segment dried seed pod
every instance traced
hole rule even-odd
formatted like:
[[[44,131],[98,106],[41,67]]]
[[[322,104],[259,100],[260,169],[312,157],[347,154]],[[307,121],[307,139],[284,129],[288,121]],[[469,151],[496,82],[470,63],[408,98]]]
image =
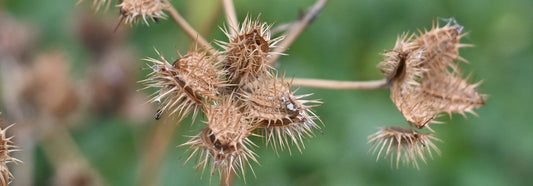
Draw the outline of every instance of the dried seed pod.
[[[391,86],[391,98],[395,104],[405,117],[409,123],[419,128],[426,127],[428,123],[432,123],[434,119],[438,117],[441,112],[456,112],[464,115],[464,112],[473,112],[473,109],[482,106],[486,96],[477,92],[476,88],[480,83],[472,85],[467,83],[465,79],[462,79],[460,70],[454,60],[466,61],[459,56],[458,49],[468,45],[459,43],[463,27],[458,24],[453,20],[444,26],[439,28],[434,25],[430,31],[426,31],[419,36],[412,36],[408,37],[405,35],[399,38],[393,50],[386,52],[384,61],[378,65],[386,76]]]
[[[206,100],[213,100],[217,98],[218,92],[218,87],[223,84],[220,78],[222,72],[218,70],[213,62],[216,56],[207,56],[205,52],[196,50],[191,50],[184,56],[182,56],[171,65],[156,49],[157,54],[160,56],[160,59],[148,58],[144,60],[154,63],[150,67],[151,71],[148,78],[142,81],[146,86],[145,88],[155,87],[160,89],[154,93],[151,102],[160,102],[162,106],[158,111],[158,116],[169,109],[171,114],[178,112],[179,119],[183,119],[188,113],[193,112],[193,118],[195,118],[199,109],[204,106]]]
[[[290,151],[290,143],[294,143],[300,152],[303,146],[305,148],[302,137],[312,137],[314,129],[321,129],[314,120],[319,118],[311,110],[312,107],[318,106],[321,102],[314,100],[302,100],[311,94],[301,95],[296,95],[290,89],[290,83],[286,82],[283,78],[267,77],[265,76],[249,84],[241,90],[242,94],[242,99],[244,103],[244,112],[259,123],[258,129],[265,134],[267,145],[271,145],[277,152],[279,146],[282,151],[286,146]]]
[[[391,88],[391,97],[394,103],[403,115],[410,125],[414,125],[418,128],[422,128],[427,127],[429,123],[437,123],[433,120],[438,117],[439,112],[433,109],[430,104],[433,104],[428,100],[424,99],[425,97],[421,96],[421,88],[417,86],[415,87],[410,87],[409,89],[401,88],[402,84],[394,83]]]
[[[10,153],[19,150],[17,146],[13,145],[13,142],[10,140],[14,137],[8,137],[6,136],[6,132],[9,128],[13,126],[14,124],[11,125],[3,129],[0,128],[0,185],[4,185],[7,186],[9,182],[13,179],[13,176],[8,167],[7,164],[12,162],[17,163],[23,162],[13,157],[11,157]]]
[[[400,161],[407,166],[410,163],[418,169],[419,168],[418,159],[420,159],[426,164],[426,160],[425,153],[429,154],[430,158],[433,158],[432,150],[436,152],[440,155],[440,151],[432,141],[433,140],[439,141],[441,140],[428,133],[420,133],[414,130],[413,129],[395,126],[381,128],[378,132],[376,132],[368,137],[368,142],[373,144],[370,150],[374,155],[377,151],[377,157],[376,162],[384,151],[385,154],[383,156],[390,159],[391,165],[395,162],[398,169]]]
[[[385,52],[384,54],[384,59],[378,66],[386,77],[388,82],[391,83],[394,81],[399,82],[406,87],[418,85],[417,78],[422,77],[427,69],[421,67],[422,62],[421,57],[421,50],[416,47],[411,43],[408,42],[414,37],[414,35],[408,36],[408,34],[404,34],[399,36],[393,49]]]
[[[228,182],[231,174],[241,171],[244,178],[245,174],[244,166],[249,166],[253,173],[253,169],[249,162],[251,160],[257,163],[256,154],[248,147],[256,145],[248,138],[252,133],[253,127],[240,110],[241,110],[231,95],[227,100],[208,106],[206,110],[207,126],[198,135],[194,136],[187,142],[180,146],[189,146],[190,155],[187,160],[188,162],[193,156],[198,155],[198,160],[195,168],[201,168],[203,173],[207,165],[210,164],[210,174],[213,175],[215,171],[218,171],[221,178]]]
[[[433,23],[431,31],[420,32],[420,36],[414,39],[412,42],[413,47],[420,51],[420,56],[423,66],[428,69],[438,69],[447,70],[448,67],[455,71],[458,67],[454,60],[467,61],[460,56],[458,50],[459,48],[472,45],[459,43],[462,36],[461,33],[464,27],[460,25],[452,18],[447,24],[442,27],[438,27],[438,23]]]
[[[478,108],[484,105],[487,96],[478,92],[477,88],[482,82],[471,84],[467,82],[469,78],[462,78],[459,72],[430,73],[431,75],[424,81],[422,81],[420,94],[424,100],[433,100],[428,103],[431,108],[439,112],[447,112],[450,116],[452,112],[461,114],[466,117],[465,112],[475,113],[472,109]]]
[[[155,22],[159,19],[166,19],[167,16],[164,12],[165,9],[171,5],[167,0],[124,0],[116,6],[120,8],[121,18],[123,18],[125,22],[129,24],[134,23],[138,21],[140,16],[146,25],[149,25],[147,18],[148,18]]]
[[[266,74],[270,74],[269,71],[272,67],[267,63],[272,53],[271,51],[282,38],[282,37],[271,39],[270,29],[272,25],[261,22],[257,19],[253,21],[247,16],[240,29],[236,28],[228,28],[236,30],[233,36],[228,30],[224,31],[229,39],[229,43],[219,41],[219,45],[225,49],[225,55],[223,61],[222,60],[223,67],[227,72],[227,78],[230,84],[242,85],[246,82],[252,81],[262,75]]]

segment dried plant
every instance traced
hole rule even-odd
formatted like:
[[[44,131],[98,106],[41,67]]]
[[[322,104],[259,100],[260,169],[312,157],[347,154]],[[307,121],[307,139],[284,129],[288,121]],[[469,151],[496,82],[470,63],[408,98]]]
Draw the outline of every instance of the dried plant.
[[[232,84],[243,85],[252,81],[263,75],[270,75],[269,72],[272,67],[267,63],[269,59],[273,54],[271,51],[283,37],[271,38],[270,28],[273,26],[259,21],[259,16],[254,22],[250,17],[246,17],[237,33],[237,28],[230,27],[231,31],[226,30],[224,31],[230,42],[219,42],[225,51],[224,59],[222,62],[223,68],[226,69],[228,82]]]
[[[130,24],[136,22],[141,19],[147,25],[149,25],[147,18],[155,22],[159,19],[166,19],[166,15],[163,10],[171,5],[167,0],[124,0],[116,6],[120,8],[121,17],[125,22]]]
[[[459,54],[458,49],[469,45],[460,43],[462,27],[453,18],[444,27],[438,27],[438,23],[434,24],[431,30],[423,32],[418,36],[405,34],[397,39],[394,49],[386,52],[384,61],[378,65],[386,77],[387,81],[391,86],[391,98],[406,119],[409,124],[418,128],[427,128],[432,131],[428,124],[439,122],[434,120],[444,112],[449,114],[460,113],[466,117],[465,112],[475,113],[472,110],[485,104],[486,95],[480,93],[476,90],[480,83],[470,84],[468,78],[463,78],[459,65],[455,63],[456,60],[465,61]],[[427,139],[436,139],[430,134],[419,133],[413,129],[395,128],[385,128],[369,137],[369,142],[373,142],[374,151],[381,145],[377,158],[387,143],[391,144],[396,143],[397,165],[399,161],[412,162],[415,167],[419,168],[416,158],[422,159],[425,164],[424,153],[430,152],[429,147],[433,149],[439,152],[436,146]],[[415,144],[421,140],[421,145],[428,147],[425,151]],[[390,148],[387,148],[385,157],[389,154]]]
[[[260,123],[259,129],[266,139],[266,144],[272,146],[276,152],[285,148],[290,149],[290,143],[294,144],[300,152],[304,146],[303,137],[312,137],[314,129],[321,129],[314,120],[319,118],[310,109],[321,103],[317,100],[303,100],[311,94],[299,95],[295,95],[291,88],[291,84],[283,78],[279,78],[263,77],[249,84],[241,90],[242,98],[245,103],[245,109],[249,115]]]
[[[456,112],[464,115],[464,111],[473,113],[473,109],[482,106],[484,103],[485,95],[478,93],[476,87],[480,84],[468,84],[467,79],[462,79],[462,74],[455,60],[466,61],[459,56],[458,49],[469,45],[459,43],[463,27],[458,24],[453,20],[442,27],[438,27],[438,23],[429,31],[422,32],[418,37],[414,35],[408,37],[406,34],[398,38],[395,48],[385,53],[385,60],[378,65],[382,70],[391,86],[391,98],[398,108],[403,114],[409,123],[419,128],[425,127],[443,112],[451,113]]]
[[[196,50],[190,51],[184,56],[181,56],[171,64],[156,50],[156,52],[161,59],[148,58],[145,60],[154,64],[149,66],[152,71],[147,79],[140,81],[146,84],[146,88],[154,87],[159,88],[150,101],[161,103],[161,107],[157,112],[156,118],[159,119],[160,115],[166,110],[170,110],[171,114],[178,113],[178,117],[181,119],[191,112],[193,112],[194,118],[202,107],[206,104],[205,101],[217,99],[219,87],[223,85],[223,81],[221,78],[222,72],[217,69],[214,63],[216,56],[209,56],[204,52]]]
[[[377,153],[377,160],[379,160],[383,152],[385,153],[383,156],[390,159],[391,167],[395,161],[397,169],[401,160],[403,164],[408,164],[410,163],[417,168],[419,168],[418,159],[419,159],[426,163],[425,153],[429,153],[430,158],[433,158],[431,151],[436,151],[440,156],[440,151],[432,141],[433,140],[439,141],[441,140],[428,133],[420,133],[410,128],[393,126],[389,127],[383,127],[377,132],[369,136],[368,139],[369,143],[373,143],[370,149],[373,153]]]
[[[256,127],[253,122],[241,110],[241,106],[231,95],[224,100],[215,102],[215,104],[207,106],[206,113],[207,120],[206,122],[207,126],[197,135],[192,138],[181,146],[189,146],[191,153],[187,161],[191,159],[193,156],[198,155],[197,168],[201,168],[203,173],[209,163],[211,168],[210,172],[212,176],[216,170],[222,176],[220,177],[241,171],[244,178],[245,172],[244,167],[249,166],[253,172],[253,168],[249,165],[249,161],[251,160],[257,163],[256,154],[249,148],[256,145],[248,137],[253,135],[252,130]],[[229,177],[227,176],[224,178],[220,178],[229,181]]]
[[[196,167],[204,169],[210,163],[211,175],[218,171],[225,183],[230,181],[231,175],[241,171],[244,178],[244,173],[250,159],[257,162],[256,155],[248,146],[253,145],[248,136],[265,134],[267,144],[273,146],[275,150],[289,148],[291,142],[301,151],[303,147],[303,137],[311,137],[314,129],[320,129],[314,120],[319,119],[310,109],[321,102],[314,100],[302,100],[309,95],[295,95],[291,89],[291,85],[281,76],[278,80],[274,69],[267,64],[269,57],[273,55],[270,51],[280,39],[270,39],[270,26],[257,20],[251,21],[248,17],[238,33],[233,37],[227,29],[228,43],[220,42],[225,51],[210,54],[196,48],[189,51],[171,64],[158,52],[160,59],[149,58],[151,72],[145,80],[141,81],[146,84],[146,88],[158,88],[150,102],[161,102],[161,106],[155,117],[160,118],[161,113],[170,110],[170,114],[177,113],[180,120],[192,112],[193,120],[199,111],[203,111],[208,120],[207,125],[198,135],[192,136],[190,140],[181,146],[189,146],[191,153],[189,160],[195,155],[199,156]],[[234,31],[238,28],[228,28]]]
[[[419,168],[419,159],[426,164],[428,154],[433,159],[432,151],[441,154],[434,141],[441,141],[434,134],[418,132],[415,127],[419,129],[426,128],[434,132],[428,125],[443,113],[474,113],[473,109],[483,106],[487,95],[479,93],[477,89],[480,83],[470,83],[468,78],[463,78],[463,74],[456,61],[467,61],[459,55],[458,49],[469,45],[460,43],[463,28],[452,19],[444,26],[434,23],[432,29],[418,34],[404,34],[398,37],[393,49],[385,52],[384,59],[378,66],[386,77],[382,80],[357,82],[334,81],[317,79],[292,79],[288,82],[283,75],[279,75],[273,64],[302,31],[316,16],[328,0],[317,0],[305,15],[288,26],[287,31],[279,37],[272,38],[271,29],[273,25],[260,21],[259,16],[253,21],[248,15],[239,26],[232,0],[222,0],[228,24],[223,31],[227,37],[228,41],[216,41],[223,51],[216,49],[194,30],[167,0],[126,0],[119,4],[121,15],[129,24],[140,18],[148,25],[147,18],[155,21],[159,18],[164,18],[164,12],[169,13],[172,18],[198,45],[170,64],[157,50],[160,59],[148,58],[150,74],[143,82],[147,88],[157,88],[150,101],[160,103],[161,107],[156,113],[157,120],[163,112],[177,113],[177,117],[180,121],[192,112],[193,120],[199,112],[206,116],[205,127],[181,146],[188,146],[188,161],[197,155],[197,163],[195,167],[204,171],[209,166],[211,175],[218,171],[223,185],[231,185],[232,175],[240,173],[244,176],[246,166],[253,170],[250,161],[259,163],[251,147],[256,145],[250,140],[251,135],[261,137],[277,152],[293,145],[301,152],[304,147],[304,138],[313,136],[314,131],[320,129],[316,122],[319,118],[311,109],[322,103],[317,100],[305,100],[310,94],[296,95],[292,85],[337,89],[369,89],[390,88],[392,101],[404,116],[411,127],[385,127],[368,137],[371,148],[379,160],[382,154],[398,167],[400,162]],[[106,1],[95,1],[100,5]]]
[[[2,129],[0,127],[0,185],[4,185],[7,186],[11,181],[14,178],[7,165],[9,163],[19,163],[23,162],[19,160],[18,159],[11,156],[11,152],[18,151],[19,151],[18,147],[13,144],[12,140],[13,136],[9,137],[7,137],[7,135],[6,131],[14,125],[14,124],[11,125]]]
[[[73,112],[78,105],[79,101],[79,96],[73,83],[70,79],[69,73],[70,67],[69,63],[64,54],[58,51],[53,51],[39,55],[34,61],[33,65],[25,70],[25,72],[28,76],[23,83],[23,87],[20,94],[20,102],[28,104],[31,109],[28,109],[36,114],[40,113],[46,115],[42,117],[52,117],[61,120],[68,118]]]

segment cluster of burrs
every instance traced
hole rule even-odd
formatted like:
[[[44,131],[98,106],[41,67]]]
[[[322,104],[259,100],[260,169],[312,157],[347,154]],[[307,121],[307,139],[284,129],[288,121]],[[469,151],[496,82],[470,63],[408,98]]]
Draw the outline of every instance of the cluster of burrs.
[[[458,49],[469,45],[458,42],[465,34],[461,34],[463,27],[452,18],[444,27],[438,27],[438,23],[433,25],[431,30],[420,31],[419,35],[414,34],[410,35],[404,34],[399,37],[393,49],[385,52],[385,58],[378,66],[386,77],[391,93],[391,99],[404,116],[411,127],[409,128],[396,126],[383,128],[374,134],[369,136],[369,142],[373,143],[370,151],[377,152],[378,160],[382,154],[398,167],[400,161],[406,164],[410,163],[418,169],[418,159],[426,162],[426,153],[432,158],[432,150],[440,154],[439,150],[431,140],[440,140],[433,136],[434,130],[430,128],[430,123],[441,123],[434,120],[446,112],[450,117],[452,113],[459,113],[466,117],[465,112],[475,114],[474,109],[484,105],[487,96],[478,92],[477,88],[480,83],[469,83],[469,75],[465,79],[457,61],[468,62],[459,55]],[[426,128],[433,133],[424,133],[420,132],[415,129]]]
[[[318,119],[309,109],[320,102],[313,100],[301,100],[308,95],[296,96],[291,90],[291,83],[286,81],[275,72],[270,61],[275,61],[273,49],[281,38],[270,39],[270,25],[246,19],[241,27],[230,24],[230,29],[225,31],[229,42],[218,42],[224,51],[217,51],[200,37],[197,41],[205,51],[196,49],[189,51],[171,64],[165,58],[148,60],[155,64],[150,67],[153,71],[149,78],[144,81],[148,86],[159,88],[151,101],[162,103],[156,117],[165,112],[176,113],[180,119],[193,112],[193,119],[200,111],[207,115],[206,129],[183,145],[190,145],[191,155],[200,154],[197,166],[204,170],[207,164],[211,164],[211,173],[216,170],[226,175],[241,169],[251,160],[256,161],[254,153],[248,147],[254,144],[247,138],[259,132],[275,150],[288,148],[290,143],[294,143],[299,150],[303,147],[302,138],[312,135],[312,128],[319,128],[313,120]],[[430,124],[441,123],[434,120],[445,113],[459,113],[465,116],[467,112],[475,114],[473,110],[483,105],[487,96],[478,92],[477,88],[481,83],[471,83],[469,75],[465,78],[458,61],[467,62],[459,54],[458,49],[469,45],[458,42],[464,35],[462,26],[458,25],[454,19],[450,19],[445,26],[439,27],[438,23],[433,25],[429,31],[422,31],[418,34],[404,34],[399,37],[393,49],[385,52],[385,59],[378,66],[386,77],[386,85],[390,87],[391,99],[409,123],[409,127],[392,126],[383,128],[368,137],[372,152],[377,153],[377,158],[385,157],[398,167],[400,162],[418,167],[419,159],[426,163],[427,154],[432,158],[432,152],[441,153],[433,142],[440,140],[432,135],[436,132],[430,128]],[[167,0],[124,0],[116,6],[120,8],[121,18],[127,23],[133,23],[141,19],[148,25],[147,18],[156,21],[167,16],[162,11],[167,10],[173,15]],[[319,81],[312,80],[298,84],[326,88],[342,88],[335,85],[323,86],[315,86]],[[93,0],[95,6],[100,7],[112,0]],[[379,88],[384,86],[379,85],[365,84],[367,88]],[[419,131],[425,128],[431,133]],[[196,32],[189,32],[193,37]]]
[[[244,175],[246,166],[252,168],[250,161],[258,163],[256,155],[251,148],[256,146],[250,138],[254,136],[264,138],[267,146],[272,146],[275,151],[289,149],[294,145],[300,151],[304,148],[303,139],[312,136],[314,130],[320,128],[315,121],[319,118],[310,110],[321,103],[316,100],[303,100],[311,94],[296,95],[289,82],[272,67],[272,62],[276,56],[282,54],[273,50],[284,37],[271,38],[271,25],[247,17],[240,26],[231,24],[224,30],[229,41],[215,41],[222,50],[217,50],[201,38],[196,37],[199,46],[189,50],[185,55],[179,54],[179,60],[168,61],[156,50],[159,58],[147,58],[151,72],[146,79],[141,81],[146,87],[156,89],[149,102],[159,103],[155,118],[175,116],[180,122],[190,114],[193,122],[199,113],[205,115],[205,127],[196,135],[180,146],[189,146],[190,155],[187,161],[197,156],[197,168],[202,170],[202,175],[209,164],[211,176],[217,171],[221,178],[228,182],[232,175]],[[132,24],[141,20],[148,25],[148,20],[156,21],[166,18],[165,12],[177,15],[168,0],[123,0],[114,5],[120,9],[121,22]],[[94,0],[93,5],[98,9],[103,6],[108,7],[112,0]]]
[[[231,28],[223,30],[230,41],[217,41],[223,50],[214,52],[209,52],[196,48],[190,50],[184,55],[179,54],[179,59],[169,62],[158,52],[159,58],[147,58],[151,72],[143,82],[147,88],[155,87],[157,90],[150,101],[161,104],[155,118],[166,115],[175,115],[180,120],[192,113],[193,120],[200,111],[206,116],[205,127],[182,146],[189,146],[190,155],[187,161],[198,155],[196,167],[204,171],[209,164],[211,175],[218,171],[222,179],[229,179],[229,175],[240,172],[244,176],[244,168],[248,166],[251,170],[250,160],[257,163],[256,155],[251,148],[255,145],[249,137],[255,136],[264,137],[267,146],[272,146],[275,151],[286,149],[290,150],[290,146],[294,145],[300,151],[304,147],[303,138],[313,136],[313,130],[320,128],[315,121],[317,117],[310,109],[321,102],[314,100],[304,100],[308,95],[296,95],[291,88],[291,83],[285,79],[283,75],[279,75],[269,62],[276,44],[283,37],[271,38],[270,30],[271,26],[258,20],[246,18],[239,28]]]

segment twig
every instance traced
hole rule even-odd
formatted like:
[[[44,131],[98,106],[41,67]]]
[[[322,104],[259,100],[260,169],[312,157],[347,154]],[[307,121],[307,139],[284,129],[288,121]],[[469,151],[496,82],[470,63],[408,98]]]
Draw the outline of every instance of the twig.
[[[234,35],[235,32],[237,28],[238,24],[236,13],[233,2],[233,0],[223,0],[224,11],[225,11],[227,21],[229,25],[231,34]]]
[[[213,29],[214,28],[218,26],[219,25],[217,25],[220,19],[220,15],[222,14],[222,2],[217,1],[213,7],[210,7],[205,20],[201,22],[201,25],[199,29],[198,30],[201,35],[209,35]]]
[[[148,145],[148,149],[146,150],[144,155],[143,160],[141,171],[139,178],[138,185],[145,186],[153,186],[157,185],[159,171],[158,171],[164,158],[165,153],[174,133],[176,128],[178,125],[170,119],[164,119],[164,121],[158,125],[153,133],[151,140]]]
[[[229,171],[225,172],[226,173],[219,175],[221,176],[220,181],[220,186],[232,186],[234,182],[234,178],[235,174],[233,172]]]
[[[196,40],[202,47],[206,49],[209,53],[214,54],[216,53],[216,50],[195,30],[190,25],[179,13],[174,7],[175,6],[170,6],[166,9],[170,14],[171,16],[175,21],[189,36],[190,37]]]
[[[270,64],[274,63],[281,55],[294,41],[307,26],[319,13],[327,2],[329,0],[317,0],[313,6],[311,6],[305,15],[300,19],[293,23],[291,27],[287,32],[287,34],[284,40],[280,43],[279,47],[275,48],[273,52],[276,55],[273,55],[271,59],[270,57],[269,64]]]
[[[314,79],[310,79],[296,78],[292,80],[292,85],[297,85],[301,86],[317,88],[334,89],[356,89],[360,90],[379,89],[386,88],[387,86],[387,81],[384,79],[379,80],[363,81],[342,81],[332,80]]]
[[[72,137],[65,127],[61,126],[55,127],[53,132],[46,134],[42,135],[39,143],[47,157],[54,167],[58,170],[66,166],[78,166],[76,170],[69,170],[72,171],[83,171],[82,173],[87,175],[90,182],[89,183],[96,185],[108,185],[100,174],[90,163],[83,155],[80,151],[77,145]]]

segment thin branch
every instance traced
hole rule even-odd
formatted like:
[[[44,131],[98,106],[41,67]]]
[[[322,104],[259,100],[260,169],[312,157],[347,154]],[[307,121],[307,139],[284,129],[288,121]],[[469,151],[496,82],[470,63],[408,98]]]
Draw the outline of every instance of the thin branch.
[[[234,7],[233,0],[223,0],[224,11],[225,11],[227,21],[229,25],[230,29],[230,33],[233,35],[237,28],[238,24],[236,12]]]
[[[232,186],[234,182],[234,178],[235,176],[234,172],[229,171],[227,172],[226,172],[220,175],[221,176],[220,181],[220,186]]]
[[[214,30],[213,28],[217,27],[218,29],[218,23],[220,19],[220,15],[222,14],[222,2],[217,1],[213,6],[208,8],[207,15],[203,22],[202,20],[200,28],[198,30],[201,36],[202,35],[208,35]],[[205,7],[200,7],[203,8]]]
[[[138,185],[143,186],[154,186],[159,184],[157,184],[159,177],[159,170],[164,158],[168,148],[167,148],[178,125],[171,119],[164,119],[162,123],[159,123],[155,129],[149,143],[144,155],[142,164],[141,173],[139,176]]]
[[[271,59],[270,57],[269,64],[270,64],[274,63],[281,55],[294,41],[314,18],[317,16],[327,2],[329,0],[317,0],[308,10],[306,14],[300,19],[293,23],[291,27],[287,32],[285,39],[280,43],[279,47],[275,48],[273,52],[276,55],[273,55]]]
[[[351,89],[355,90],[356,89],[360,90],[381,89],[388,87],[386,79],[366,81],[342,81],[332,80],[314,79],[310,79],[296,78],[292,80],[292,85],[297,85],[301,86],[317,88],[332,89]]]
[[[216,53],[216,50],[195,30],[192,27],[179,13],[174,7],[175,6],[169,6],[166,10],[169,12],[171,16],[175,21],[191,38],[196,39],[197,42],[210,53],[212,54]]]
[[[75,173],[80,173],[87,174],[85,178],[89,178],[89,183],[96,185],[108,185],[101,175],[91,164],[81,152],[76,143],[68,131],[64,126],[58,126],[53,129],[53,132],[49,132],[48,134],[43,134],[40,138],[40,146],[42,147],[43,151],[51,163],[55,168],[56,172],[62,168],[66,167],[73,168],[68,166],[75,165],[77,169],[70,170],[72,171],[82,171]],[[43,128],[41,127],[35,127],[38,128]]]

